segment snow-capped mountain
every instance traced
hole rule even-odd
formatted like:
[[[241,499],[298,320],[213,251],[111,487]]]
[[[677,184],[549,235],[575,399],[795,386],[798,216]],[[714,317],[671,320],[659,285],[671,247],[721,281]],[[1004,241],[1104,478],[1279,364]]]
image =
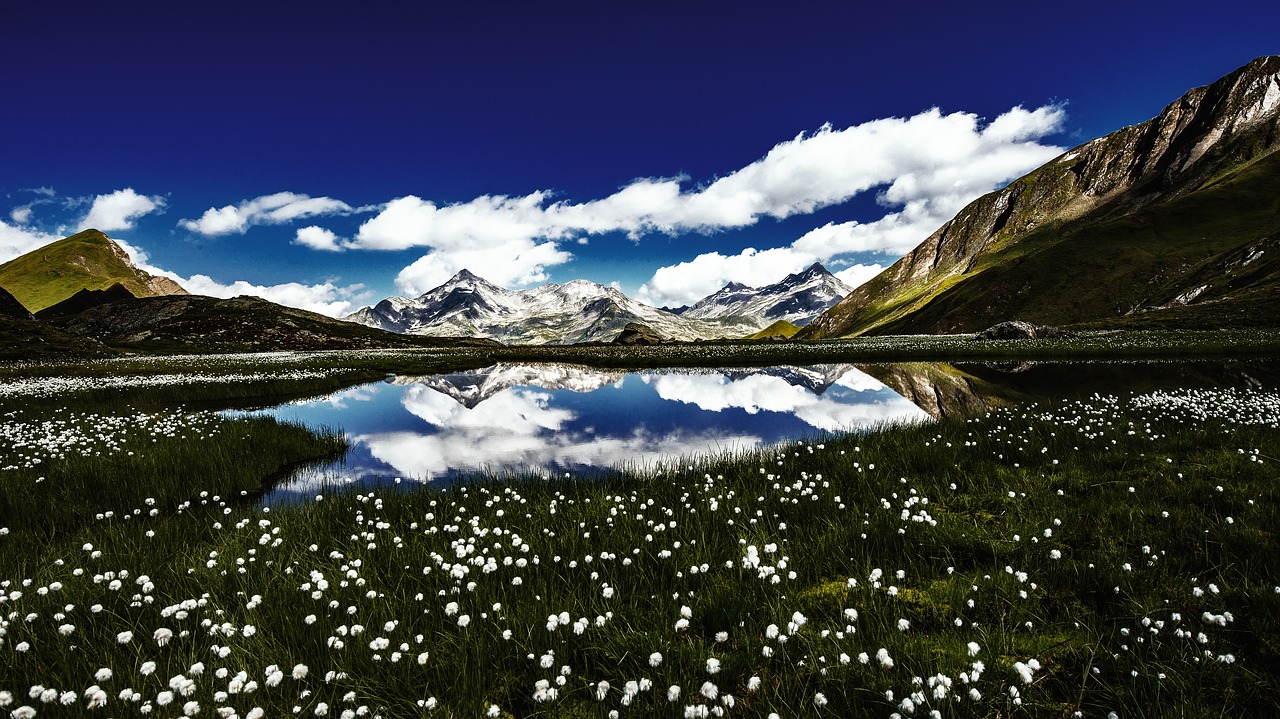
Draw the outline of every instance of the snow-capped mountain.
[[[742,336],[758,330],[756,323],[732,317],[725,321],[678,316],[629,298],[618,290],[585,280],[576,280],[562,284],[550,284],[528,290],[512,291],[496,286],[464,269],[442,285],[414,298],[392,297],[347,316],[346,320],[401,333],[435,336],[458,336],[488,338],[512,344],[566,344],[590,341],[612,341],[630,321],[645,324],[664,337],[683,341]]]
[[[745,321],[754,323],[757,331],[781,319],[802,327],[837,303],[853,289],[824,268],[820,263],[815,263],[803,271],[790,275],[778,282],[764,287],[754,288],[736,283],[731,283],[689,307],[676,311],[680,316],[688,319]]]

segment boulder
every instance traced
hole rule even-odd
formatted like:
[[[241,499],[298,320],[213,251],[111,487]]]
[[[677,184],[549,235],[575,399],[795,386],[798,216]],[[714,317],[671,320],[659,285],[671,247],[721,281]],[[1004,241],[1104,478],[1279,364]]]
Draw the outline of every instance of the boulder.
[[[984,340],[1042,339],[1053,338],[1069,338],[1078,336],[1060,328],[1039,326],[1023,321],[1014,320],[999,323],[975,335],[975,339]]]
[[[621,332],[611,343],[617,345],[654,345],[667,342],[651,328],[641,323],[631,322],[626,325]]]

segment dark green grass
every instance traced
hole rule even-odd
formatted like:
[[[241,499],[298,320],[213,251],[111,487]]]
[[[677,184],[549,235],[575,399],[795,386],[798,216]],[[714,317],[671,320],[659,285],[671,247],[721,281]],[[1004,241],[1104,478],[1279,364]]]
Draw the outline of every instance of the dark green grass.
[[[450,490],[325,494],[323,502],[272,511],[201,505],[142,521],[103,518],[49,544],[27,542],[16,532],[0,539],[0,580],[31,581],[10,608],[16,618],[0,651],[11,670],[0,683],[24,702],[30,685],[85,688],[99,667],[113,667],[109,707],[120,716],[137,712],[113,697],[130,686],[150,700],[196,660],[207,665],[194,698],[210,713],[227,681],[210,677],[219,667],[263,682],[267,664],[309,666],[308,677],[224,699],[242,715],[261,705],[269,716],[367,707],[386,716],[422,715],[415,702],[436,697],[439,716],[476,716],[493,704],[513,716],[682,715],[686,704],[712,704],[697,693],[705,680],[737,699],[728,716],[887,716],[931,677],[944,673],[963,696],[961,674],[982,660],[981,701],[926,700],[916,714],[936,708],[946,716],[1106,716],[1264,715],[1280,702],[1280,551],[1274,531],[1280,524],[1280,430],[1096,400],[1005,410],[973,421],[951,420],[593,479],[481,478]],[[746,545],[756,545],[768,565],[789,559],[776,585],[741,567]],[[534,682],[555,677],[563,664],[572,668],[554,704],[533,701]],[[441,566],[459,562],[454,545],[498,562],[492,573],[473,563],[459,579]],[[785,626],[799,610],[808,620],[784,645],[765,638],[767,624]],[[547,616],[561,612],[591,622],[582,636],[567,626],[546,630]],[[621,707],[624,684],[643,677],[655,686]],[[163,607],[204,597],[186,620],[162,615]],[[1018,678],[1013,664],[1034,659],[1042,666],[1027,685]],[[329,583],[316,599],[303,587],[315,570]],[[128,570],[121,592],[92,575]],[[137,575],[147,574],[154,602],[138,601]],[[150,636],[158,626],[178,634],[162,649]],[[464,629],[444,609],[450,601],[472,620]],[[1243,394],[1210,397],[1208,407],[1230,407]],[[1234,616],[1225,628],[1202,621],[1203,613]],[[74,641],[57,637],[62,620],[75,625]],[[883,646],[895,661],[887,670],[873,656]],[[684,605],[692,611],[687,629],[674,628]],[[664,698],[670,683],[684,690],[677,704]],[[137,671],[147,659],[160,665],[153,677]],[[35,591],[55,580],[65,586],[45,596]],[[602,703],[594,695],[601,679],[611,684]],[[550,649],[556,654],[549,670],[536,660]],[[718,657],[722,670],[708,675],[706,658]],[[504,557],[528,559],[526,567],[505,566]],[[377,636],[390,640],[384,651],[369,647]],[[231,648],[225,660],[210,652],[213,645]],[[658,668],[647,663],[653,650],[665,656]],[[115,636],[127,628],[135,637],[120,645]],[[971,640],[981,647],[975,659],[964,648]]]
[[[195,489],[232,501],[261,492],[270,482],[302,463],[341,456],[348,446],[340,431],[314,430],[268,418],[227,419],[212,415],[166,414],[171,420],[160,425],[182,427],[175,433],[139,426],[140,422],[131,418],[121,427],[105,428],[99,414],[62,412],[42,413],[20,410],[6,414],[7,423],[33,422],[46,428],[57,422],[56,429],[34,429],[29,436],[46,436],[69,427],[79,427],[75,434],[89,439],[81,444],[69,444],[57,455],[9,445],[0,455],[0,463],[7,468],[0,472],[0,526],[42,539],[75,529],[108,512],[123,518],[140,518],[153,512],[170,513],[196,496]],[[129,418],[132,411],[126,407],[111,416]],[[95,434],[112,438],[110,442],[94,439]]]

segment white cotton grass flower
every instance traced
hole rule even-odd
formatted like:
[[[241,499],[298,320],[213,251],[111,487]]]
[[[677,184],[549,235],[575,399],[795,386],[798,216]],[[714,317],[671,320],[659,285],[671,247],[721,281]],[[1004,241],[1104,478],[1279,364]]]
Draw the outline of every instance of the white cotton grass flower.
[[[663,655],[659,652],[655,651],[649,655],[648,662],[650,666],[655,668],[661,665],[663,659]]]
[[[970,641],[967,645],[968,656],[972,657],[977,656],[980,651],[980,646],[977,642]]]
[[[307,666],[303,664],[296,664],[292,671],[292,678],[295,680],[303,680],[307,675],[309,670]]]
[[[721,668],[721,664],[719,659],[713,657],[706,660],[706,671],[710,674],[715,674],[719,672]]]

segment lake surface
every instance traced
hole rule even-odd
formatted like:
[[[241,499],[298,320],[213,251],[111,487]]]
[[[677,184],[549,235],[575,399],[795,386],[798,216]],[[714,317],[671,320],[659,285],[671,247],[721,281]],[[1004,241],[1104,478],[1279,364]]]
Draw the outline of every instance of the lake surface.
[[[1218,386],[1273,388],[1280,386],[1280,376],[1274,363],[1171,362],[1167,363],[1016,364],[1012,365],[923,363],[722,369],[687,369],[626,372],[558,364],[499,364],[480,370],[440,375],[390,377],[387,381],[356,386],[323,398],[297,402],[254,412],[308,425],[342,428],[353,446],[341,463],[301,470],[263,499],[268,503],[293,501],[327,487],[357,484],[368,487],[420,482],[443,484],[478,470],[499,473],[577,474],[627,466],[643,467],[680,458],[757,448],[887,423],[927,421],[935,417],[972,415],[996,406],[1095,393],[1120,394],[1187,387]]]
[[[713,370],[607,371],[578,366],[500,364],[483,370],[431,376],[397,376],[382,382],[353,387],[324,398],[287,404],[256,412],[313,426],[342,427],[353,444],[342,465],[306,471],[278,488],[268,502],[304,495],[323,485],[357,482],[378,485],[403,481],[426,481],[441,484],[473,471],[571,473],[627,466],[646,466],[676,458],[755,448],[879,423],[928,420],[928,413],[868,374],[849,365]]]

